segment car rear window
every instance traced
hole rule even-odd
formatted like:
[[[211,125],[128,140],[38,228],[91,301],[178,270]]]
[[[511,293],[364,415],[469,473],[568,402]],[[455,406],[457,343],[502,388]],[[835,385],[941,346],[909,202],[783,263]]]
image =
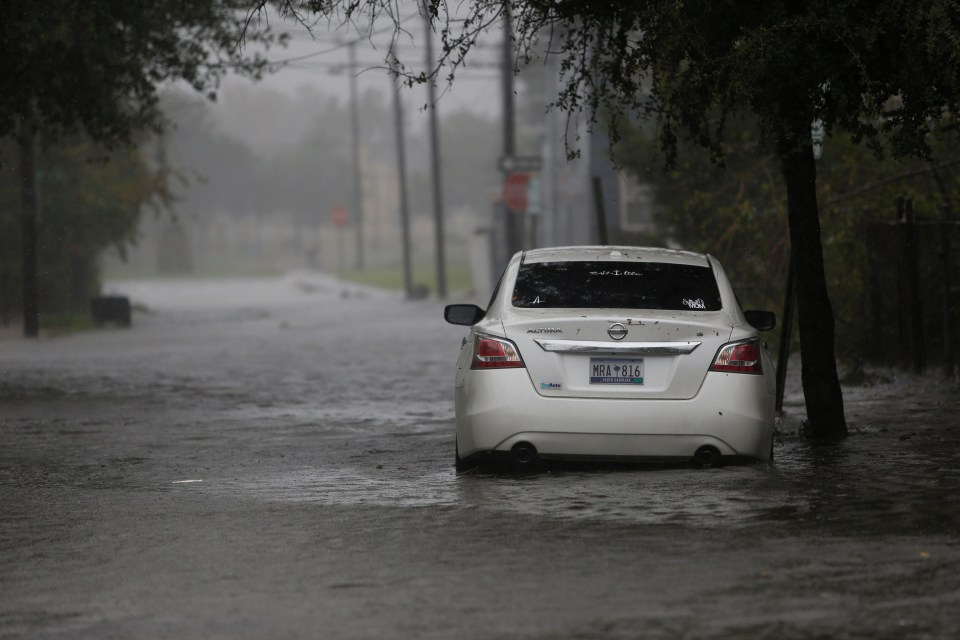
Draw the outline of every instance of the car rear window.
[[[542,262],[521,264],[512,297],[512,305],[522,308],[611,308],[715,311],[721,309],[720,295],[714,275],[710,267],[667,263],[591,261],[577,262]]]

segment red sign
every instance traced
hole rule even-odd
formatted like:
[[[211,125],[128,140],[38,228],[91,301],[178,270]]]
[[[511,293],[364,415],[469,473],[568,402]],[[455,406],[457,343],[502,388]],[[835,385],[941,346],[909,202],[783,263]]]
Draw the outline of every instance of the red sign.
[[[507,209],[513,213],[521,213],[526,211],[528,205],[527,198],[528,185],[530,176],[528,173],[511,173],[506,176],[502,190],[502,198]]]
[[[349,215],[347,209],[343,206],[338,205],[333,207],[330,212],[330,220],[333,225],[339,227],[343,227],[347,225],[349,221]]]

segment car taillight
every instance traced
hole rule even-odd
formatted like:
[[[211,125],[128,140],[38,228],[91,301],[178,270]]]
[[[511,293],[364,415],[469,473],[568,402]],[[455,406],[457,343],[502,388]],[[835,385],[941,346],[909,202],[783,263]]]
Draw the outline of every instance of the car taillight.
[[[474,348],[471,369],[523,368],[525,366],[516,347],[511,341],[483,334],[477,334],[474,340]]]
[[[720,348],[709,371],[740,373],[761,374],[762,370],[759,340],[751,339],[727,344]]]

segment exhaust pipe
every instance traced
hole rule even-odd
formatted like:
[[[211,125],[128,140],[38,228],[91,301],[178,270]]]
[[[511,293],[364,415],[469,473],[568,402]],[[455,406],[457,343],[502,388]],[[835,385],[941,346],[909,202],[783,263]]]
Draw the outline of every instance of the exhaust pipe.
[[[722,458],[720,451],[715,447],[711,445],[704,445],[697,449],[692,460],[696,466],[702,468],[711,468],[720,466]]]

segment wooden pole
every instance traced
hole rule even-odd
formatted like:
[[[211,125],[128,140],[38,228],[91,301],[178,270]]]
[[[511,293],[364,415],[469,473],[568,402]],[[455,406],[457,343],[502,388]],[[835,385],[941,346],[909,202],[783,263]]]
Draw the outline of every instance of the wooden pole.
[[[592,180],[598,235],[598,240],[601,245],[609,245],[609,240],[606,222],[605,209],[603,197],[602,182],[600,176],[594,176]]]
[[[393,101],[395,126],[398,178],[399,188],[401,233],[403,262],[403,270],[405,295],[408,300],[413,297],[409,201],[407,187],[404,122],[403,115],[400,82],[398,75],[398,61],[392,47],[390,53],[392,71],[394,75],[393,90]]]
[[[435,233],[435,250],[437,289],[437,297],[444,300],[448,293],[447,289],[444,222],[440,144],[437,120],[437,100],[435,92],[435,78],[429,78],[427,82],[429,139],[430,147],[430,158],[433,210]],[[430,15],[425,4],[424,8],[425,24],[426,60],[426,67],[429,72],[436,63],[433,52],[431,21]]]

